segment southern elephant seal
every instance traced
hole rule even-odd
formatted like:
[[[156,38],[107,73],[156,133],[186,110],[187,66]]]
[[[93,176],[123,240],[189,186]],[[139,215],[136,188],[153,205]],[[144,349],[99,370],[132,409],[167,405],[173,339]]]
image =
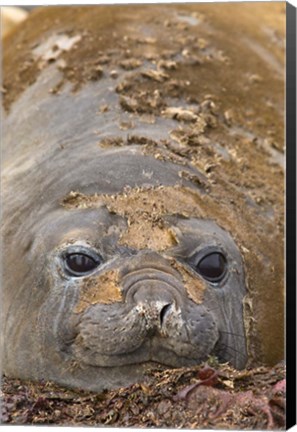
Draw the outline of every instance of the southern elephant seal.
[[[233,32],[245,21],[245,33],[241,40],[230,40],[226,28],[230,5],[200,5],[135,6],[115,6],[43,8],[34,12],[19,30],[6,39],[4,55],[4,105],[3,192],[4,200],[3,223],[3,370],[9,376],[53,380],[59,383],[98,391],[141,380],[145,371],[157,364],[174,367],[196,364],[213,355],[239,369],[249,362],[274,362],[282,357],[283,342],[282,191],[279,185],[282,180],[282,80],[281,45],[267,59],[267,47],[272,33],[260,34],[254,24],[254,16],[269,6],[237,5],[237,20]],[[271,16],[268,25],[283,29]],[[275,4],[275,16],[282,4]],[[276,112],[279,120],[273,124]]]

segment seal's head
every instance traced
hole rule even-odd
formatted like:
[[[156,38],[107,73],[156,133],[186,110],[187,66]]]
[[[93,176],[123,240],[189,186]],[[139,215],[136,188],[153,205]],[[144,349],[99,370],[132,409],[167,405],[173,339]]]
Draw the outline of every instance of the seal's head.
[[[32,361],[28,363],[28,352],[19,349],[19,354],[9,361],[10,368],[20,369],[30,375],[33,360],[41,378],[45,374],[56,381],[96,390],[119,384],[123,385],[140,378],[145,370],[157,364],[173,367],[197,364],[213,355],[240,368],[246,364],[246,355],[242,303],[246,293],[243,264],[238,248],[230,235],[213,221],[202,219],[199,203],[205,193],[189,186],[190,182],[182,184],[175,165],[123,149],[115,162],[113,151],[102,154],[96,171],[91,174],[95,183],[102,184],[103,180],[117,188],[117,178],[130,182],[125,161],[126,157],[139,173],[129,173],[134,183],[133,187],[122,187],[110,194],[102,193],[98,185],[96,193],[72,191],[58,199],[58,206],[38,221],[28,236],[33,239],[28,256],[27,266],[35,269],[32,287],[37,293],[29,308],[39,312],[30,321],[31,329],[22,341],[32,345],[32,331],[38,332],[34,342],[38,348],[30,353]],[[155,174],[148,184],[148,172]],[[108,170],[111,160],[114,165],[113,170]]]

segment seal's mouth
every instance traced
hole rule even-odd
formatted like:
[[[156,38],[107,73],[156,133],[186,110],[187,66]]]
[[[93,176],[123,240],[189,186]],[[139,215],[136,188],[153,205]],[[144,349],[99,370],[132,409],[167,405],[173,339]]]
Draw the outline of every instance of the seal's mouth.
[[[160,298],[152,300],[148,294],[146,301],[139,301],[142,296],[140,290],[136,290],[133,297],[138,300],[134,308],[126,303],[121,303],[110,305],[95,305],[84,314],[77,328],[78,333],[71,347],[72,354],[79,362],[94,366],[108,367],[121,366],[154,362],[170,367],[190,366],[206,359],[212,352],[219,336],[216,323],[212,315],[206,311],[202,305],[189,304],[187,313],[176,304],[168,292]],[[160,281],[150,280],[148,293],[152,293],[155,286]],[[188,317],[186,321],[184,315]]]
[[[116,352],[112,352],[110,346],[96,347],[87,341],[83,341],[79,334],[72,347],[72,351],[75,357],[82,363],[94,366],[109,367],[148,363],[152,362],[171,367],[190,366],[207,358],[214,344],[209,340],[209,349],[201,353],[197,346],[195,346],[188,342],[183,342],[170,336],[166,338],[156,330],[149,330],[141,345],[134,348],[133,344],[122,346],[119,340],[119,346]]]
[[[160,345],[158,351],[154,351],[148,352],[148,349],[145,345],[132,353],[124,353],[120,355],[108,356],[102,356],[94,352],[91,356],[86,352],[76,350],[76,358],[80,363],[88,366],[103,367],[117,367],[139,365],[157,365],[164,368],[175,368],[187,366],[192,366],[202,361],[206,360],[210,353],[199,358],[195,357],[189,358],[178,355],[172,350],[165,349],[161,350]]]

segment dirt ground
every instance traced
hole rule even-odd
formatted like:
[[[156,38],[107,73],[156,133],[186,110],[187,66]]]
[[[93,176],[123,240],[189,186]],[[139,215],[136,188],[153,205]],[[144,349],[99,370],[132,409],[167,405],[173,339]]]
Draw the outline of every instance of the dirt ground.
[[[34,383],[4,377],[2,385],[2,422],[6,424],[21,425],[40,425],[138,427],[178,428],[199,429],[205,428],[228,429],[285,430],[285,368],[283,364],[279,364],[272,368],[262,367],[248,370],[236,371],[225,364],[218,366],[213,359],[206,364],[189,368],[162,370],[157,369],[147,375],[144,382],[115,390],[102,392],[98,394],[84,391],[76,391],[57,386],[50,382]]]

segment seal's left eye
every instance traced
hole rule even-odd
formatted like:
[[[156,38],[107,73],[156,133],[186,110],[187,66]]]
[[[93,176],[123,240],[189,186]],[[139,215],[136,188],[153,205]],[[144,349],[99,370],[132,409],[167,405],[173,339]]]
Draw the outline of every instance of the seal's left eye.
[[[196,266],[197,272],[206,279],[212,282],[219,282],[224,276],[226,271],[227,265],[226,260],[223,254],[219,252],[212,252],[207,255],[200,260]]]
[[[66,256],[65,261],[67,270],[73,275],[78,276],[84,275],[84,274],[88,273],[96,268],[100,263],[99,259],[95,260],[94,258],[82,253],[71,253]]]

